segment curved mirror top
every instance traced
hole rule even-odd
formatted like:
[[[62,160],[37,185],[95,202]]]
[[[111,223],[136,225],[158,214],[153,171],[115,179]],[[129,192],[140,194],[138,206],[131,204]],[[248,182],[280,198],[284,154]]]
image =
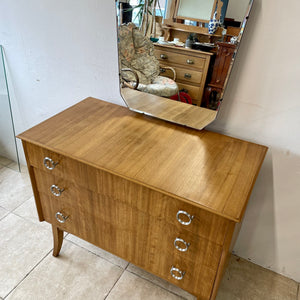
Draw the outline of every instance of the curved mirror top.
[[[215,120],[222,101],[224,93],[249,15],[254,0],[209,0],[116,0],[118,23],[118,44],[121,94],[129,109],[165,120],[197,129],[202,129]]]

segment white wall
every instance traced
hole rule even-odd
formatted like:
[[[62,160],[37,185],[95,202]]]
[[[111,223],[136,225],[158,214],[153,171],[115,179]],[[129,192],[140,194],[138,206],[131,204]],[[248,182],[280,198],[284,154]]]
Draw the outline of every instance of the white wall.
[[[6,52],[12,97],[13,109],[15,118],[16,132],[19,133],[71,105],[87,97],[91,96],[124,105],[118,91],[118,75],[114,1],[92,0],[81,1],[77,0],[64,0],[60,1],[46,0],[21,0],[17,1],[3,0],[0,3],[0,42],[4,47]]]
[[[246,31],[237,58],[221,110],[217,120],[208,128],[240,138],[269,146],[270,148],[253,191],[238,240],[234,250],[239,255],[294,279],[300,282],[300,151],[300,113],[299,88],[300,60],[296,51],[300,46],[297,17],[300,10],[300,2],[295,0],[284,6],[281,0],[255,0]],[[288,49],[283,41],[290,41]]]
[[[296,53],[300,43],[298,36],[298,11],[300,11],[300,2],[291,0],[288,5],[283,5],[281,0],[255,0],[254,7],[223,104],[218,119],[209,127],[214,130],[247,140],[267,145],[270,149],[255,186],[247,209],[243,226],[235,248],[237,254],[254,262],[300,281],[300,217],[300,199],[299,180],[300,176],[299,101],[298,82],[300,67],[300,61]],[[117,58],[114,4],[112,0],[88,0],[84,1],[72,0],[53,1],[23,0],[16,1],[2,0],[0,4],[0,41],[6,49],[14,93],[13,97],[14,113],[17,118],[17,133],[90,95],[113,102],[122,103],[118,91]]]

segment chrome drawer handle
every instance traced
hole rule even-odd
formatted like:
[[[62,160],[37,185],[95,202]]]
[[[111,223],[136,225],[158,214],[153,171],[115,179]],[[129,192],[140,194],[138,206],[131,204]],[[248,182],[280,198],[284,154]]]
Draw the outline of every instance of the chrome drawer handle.
[[[191,215],[185,211],[179,210],[177,213],[176,217],[179,223],[181,223],[183,225],[190,225],[194,217],[194,216]],[[180,217],[180,215],[185,215],[188,219],[188,221],[187,222],[182,220]]]
[[[185,73],[184,76],[184,78],[189,79],[191,79],[192,75],[188,73]]]
[[[186,60],[187,64],[194,64],[194,61],[189,59]]]
[[[190,243],[185,242],[183,239],[177,238],[174,241],[174,245],[176,249],[182,252],[186,252],[188,249],[190,245]],[[186,247],[182,248],[178,245],[180,245],[180,243],[185,244],[183,245]]]
[[[180,270],[181,269],[176,268],[172,266],[170,272],[173,278],[175,278],[177,280],[182,280],[185,274],[185,272]],[[174,272],[179,274],[179,276],[175,275]]]
[[[165,54],[161,54],[160,57],[162,59],[167,59],[169,57]]]
[[[45,157],[43,162],[45,167],[50,170],[53,170],[58,163],[59,162],[54,162],[51,158],[47,157]]]
[[[61,196],[61,195],[64,190],[64,188],[60,189],[62,188],[60,188],[56,185],[52,185],[50,188],[51,192],[53,195],[58,197]]]
[[[69,216],[64,216],[61,212],[57,212],[55,215],[55,219],[56,218],[58,222],[63,223],[65,223]]]

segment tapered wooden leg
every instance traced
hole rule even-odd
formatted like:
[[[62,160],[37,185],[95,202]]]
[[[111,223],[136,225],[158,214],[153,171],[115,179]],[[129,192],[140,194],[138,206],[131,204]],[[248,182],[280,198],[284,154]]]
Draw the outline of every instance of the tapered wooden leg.
[[[53,256],[57,257],[58,256],[62,246],[63,240],[64,231],[53,225],[52,224],[53,239],[54,245],[53,252]]]

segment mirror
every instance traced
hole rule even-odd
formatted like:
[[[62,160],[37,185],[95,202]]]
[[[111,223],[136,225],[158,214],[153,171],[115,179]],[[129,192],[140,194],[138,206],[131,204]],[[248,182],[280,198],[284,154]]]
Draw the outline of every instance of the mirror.
[[[20,167],[19,158],[16,140],[14,124],[11,106],[8,82],[6,63],[4,52],[4,48],[0,44],[0,170],[2,166],[3,167],[10,168],[17,171],[20,171]]]
[[[222,101],[224,93],[249,15],[254,0],[209,0],[116,0],[118,27],[118,40],[121,95],[129,109],[175,123],[201,130],[215,120]]]
[[[202,22],[206,22],[208,23],[213,17],[214,12],[216,7],[217,0],[196,1],[194,0],[188,0],[184,1],[178,1],[177,3],[176,16],[175,16],[177,19],[198,20]]]

